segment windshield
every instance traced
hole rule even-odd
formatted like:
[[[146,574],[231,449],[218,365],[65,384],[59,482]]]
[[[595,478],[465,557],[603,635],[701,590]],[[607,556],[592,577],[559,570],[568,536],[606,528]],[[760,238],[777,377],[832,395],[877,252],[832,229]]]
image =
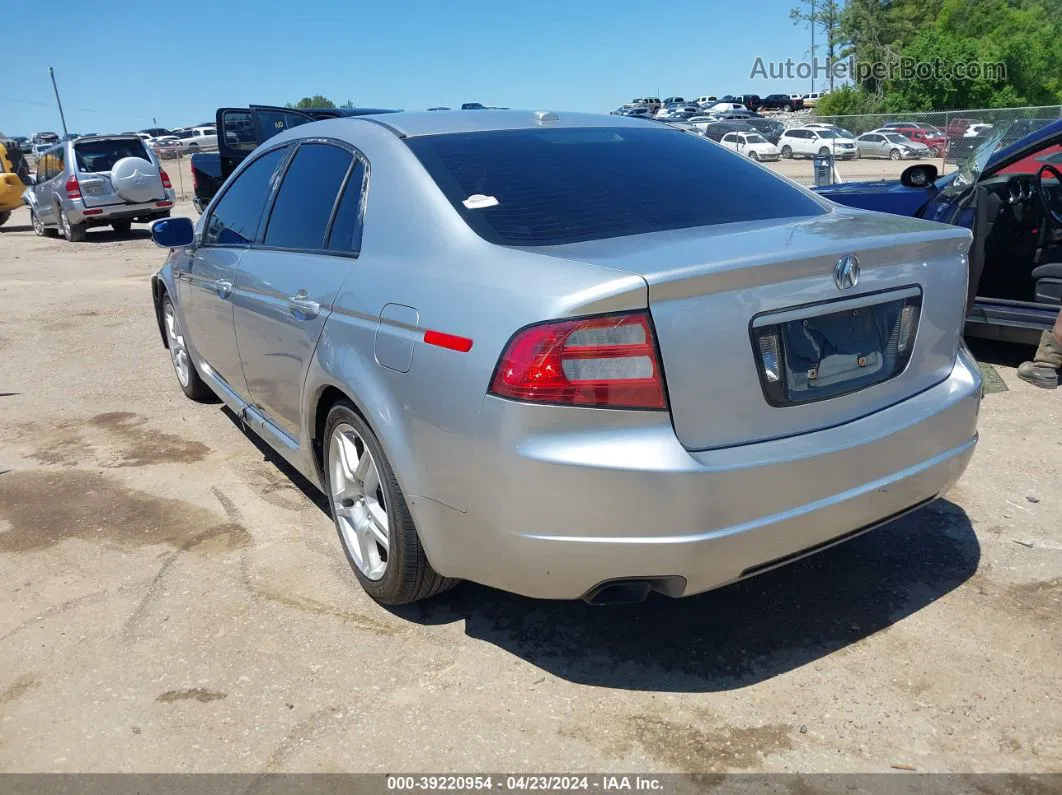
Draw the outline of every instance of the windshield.
[[[912,143],[909,139],[902,135],[893,133],[895,134],[886,134],[885,138],[891,142],[896,143],[907,144]]]
[[[842,137],[838,133],[832,130],[828,130],[818,129],[816,131],[820,137],[825,138],[833,139]]]
[[[942,191],[942,195],[947,196],[962,192],[977,181],[992,154],[997,148],[1010,125],[1005,123],[994,128],[964,162],[955,175]]]
[[[757,134],[751,134],[744,136],[746,142],[751,144],[766,143],[768,142],[761,136]]]
[[[818,202],[779,177],[700,138],[667,128],[653,129],[610,127],[512,130],[420,136],[406,141],[464,221],[489,242],[504,245],[552,245],[751,220],[815,216],[826,212]],[[718,184],[729,185],[725,203],[718,200]]]

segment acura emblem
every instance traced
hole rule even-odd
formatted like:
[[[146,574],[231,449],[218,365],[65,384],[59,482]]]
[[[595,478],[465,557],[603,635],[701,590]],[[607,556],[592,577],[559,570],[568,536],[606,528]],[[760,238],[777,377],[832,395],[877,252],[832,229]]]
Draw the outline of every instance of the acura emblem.
[[[834,278],[836,286],[841,290],[849,289],[857,285],[860,275],[860,268],[858,260],[855,255],[846,255],[837,261],[834,272]]]

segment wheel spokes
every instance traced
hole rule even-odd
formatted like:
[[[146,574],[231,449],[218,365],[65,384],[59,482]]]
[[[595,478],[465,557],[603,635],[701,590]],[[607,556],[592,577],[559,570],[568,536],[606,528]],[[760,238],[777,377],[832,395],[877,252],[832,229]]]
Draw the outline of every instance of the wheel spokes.
[[[386,570],[389,547],[388,523],[378,467],[364,439],[351,426],[341,425],[332,433],[329,455],[333,509],[344,543],[356,567],[367,577],[374,580],[381,578]]]
[[[366,500],[367,520],[366,528],[369,534],[385,553],[389,550],[389,539],[386,512],[381,504],[374,499]]]

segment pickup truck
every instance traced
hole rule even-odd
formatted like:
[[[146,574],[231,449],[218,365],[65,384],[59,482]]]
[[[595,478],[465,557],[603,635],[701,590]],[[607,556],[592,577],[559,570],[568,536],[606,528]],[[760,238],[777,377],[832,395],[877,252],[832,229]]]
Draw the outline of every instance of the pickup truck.
[[[366,108],[321,108],[297,109],[260,105],[252,105],[246,108],[219,108],[216,112],[216,125],[218,144],[218,152],[192,154],[191,160],[194,194],[193,204],[201,214],[224,182],[242,160],[263,142],[289,128],[316,120],[398,112],[392,109]]]

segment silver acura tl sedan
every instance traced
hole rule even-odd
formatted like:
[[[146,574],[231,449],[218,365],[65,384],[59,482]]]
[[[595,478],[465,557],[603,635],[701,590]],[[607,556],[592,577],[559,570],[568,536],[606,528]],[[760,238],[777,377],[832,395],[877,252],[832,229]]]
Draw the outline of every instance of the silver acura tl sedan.
[[[215,394],[285,459],[328,495],[343,550],[364,590],[383,604],[413,602],[467,579],[530,596],[607,603],[641,600],[651,591],[682,597],[752,576],[866,531],[938,497],[959,478],[974,451],[981,387],[978,370],[961,341],[970,237],[966,229],[840,207],[701,136],[626,117],[521,111],[442,112],[332,119],[291,128],[263,144],[234,172],[196,224],[180,217],[156,222],[152,236],[171,252],[151,284],[159,325],[181,387],[192,400]]]

